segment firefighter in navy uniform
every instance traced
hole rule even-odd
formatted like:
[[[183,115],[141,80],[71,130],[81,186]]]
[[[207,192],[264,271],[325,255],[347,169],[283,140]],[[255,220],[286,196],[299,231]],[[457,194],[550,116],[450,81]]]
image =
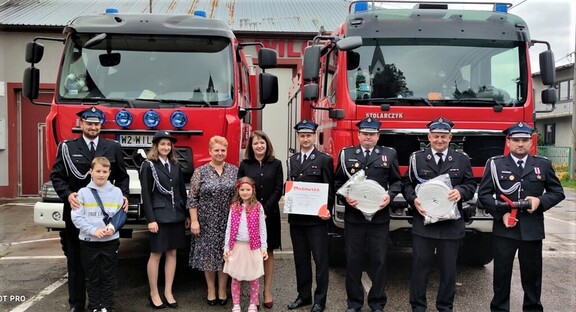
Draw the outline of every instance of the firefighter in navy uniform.
[[[359,129],[358,138],[360,142],[359,146],[345,148],[341,150],[335,175],[335,190],[339,189],[353,174],[363,169],[367,178],[377,182],[388,191],[380,203],[378,212],[373,216],[371,221],[367,221],[362,212],[356,208],[357,202],[354,198],[346,197],[341,197],[340,200],[345,203],[345,249],[347,266],[346,279],[347,303],[347,312],[361,311],[364,301],[364,290],[361,279],[365,253],[370,257],[372,286],[368,294],[368,304],[373,311],[383,311],[387,300],[385,291],[386,275],[386,262],[389,233],[390,214],[387,208],[397,194],[401,192],[402,184],[396,151],[388,147],[378,146],[380,122],[369,117],[357,123]]]
[[[436,258],[438,263],[440,280],[436,300],[436,310],[441,311],[452,311],[455,292],[457,269],[458,247],[465,234],[465,224],[463,217],[453,220],[444,220],[429,224],[425,224],[424,219],[426,212],[415,192],[416,186],[443,174],[449,174],[452,188],[447,195],[447,201],[456,202],[461,216],[463,216],[462,203],[473,198],[477,186],[474,180],[470,161],[468,156],[449,147],[452,136],[451,131],[454,125],[450,120],[440,117],[427,124],[429,130],[428,139],[431,144],[428,148],[415,152],[410,157],[409,168],[403,190],[404,197],[413,209],[412,236],[412,267],[410,289],[410,303],[413,311],[427,311],[426,295],[427,283]]]
[[[89,172],[93,158],[100,156],[108,158],[111,164],[110,180],[121,189],[124,195],[124,205],[127,206],[127,198],[129,190],[129,177],[127,173],[120,145],[115,141],[99,137],[104,115],[99,109],[92,107],[76,114],[81,118],[80,126],[82,130],[82,136],[74,139],[63,141],[58,147],[57,156],[50,175],[53,186],[58,195],[62,200],[64,204],[63,218],[66,226],[65,230],[60,233],[61,237],[62,247],[67,258],[68,286],[70,311],[84,311],[86,299],[85,276],[81,264],[79,238],[79,231],[70,220],[71,209],[79,208],[79,202],[77,198],[77,191],[88,184],[91,179]]]
[[[517,123],[504,131],[507,136],[506,143],[510,151],[508,155],[494,157],[488,160],[478,192],[478,198],[483,207],[493,216],[493,242],[494,257],[493,288],[494,294],[490,306],[491,311],[510,311],[510,290],[514,259],[517,251],[520,267],[521,281],[524,292],[523,311],[544,311],[541,303],[542,269],[542,241],[545,237],[544,222],[544,212],[561,202],[566,196],[549,160],[543,157],[528,155],[532,145],[532,135],[534,129],[522,123]],[[512,206],[519,208],[512,211]]]
[[[329,278],[329,257],[328,222],[330,214],[321,217],[317,216],[289,214],[288,219],[293,249],[296,272],[297,287],[298,297],[286,307],[291,310],[314,303],[311,312],[321,312],[325,310]],[[288,179],[292,181],[323,183],[329,184],[328,204],[329,212],[332,208],[334,199],[333,176],[333,159],[328,155],[319,151],[315,147],[317,123],[303,119],[295,127],[300,147],[300,151],[289,158],[287,162]],[[316,289],[312,298],[311,292],[312,286],[312,275],[311,254],[315,264],[316,280]]]

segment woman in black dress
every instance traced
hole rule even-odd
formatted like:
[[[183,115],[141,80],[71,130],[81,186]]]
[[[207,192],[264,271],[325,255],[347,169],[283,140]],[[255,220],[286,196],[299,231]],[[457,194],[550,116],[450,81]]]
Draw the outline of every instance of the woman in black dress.
[[[246,152],[245,158],[240,164],[238,172],[238,177],[248,176],[256,182],[256,192],[257,198],[263,206],[266,217],[266,225],[268,236],[267,240],[268,246],[268,259],[264,261],[264,306],[270,309],[273,305],[273,300],[271,290],[271,283],[273,278],[274,264],[274,249],[281,249],[281,236],[279,202],[282,195],[283,181],[284,181],[281,161],[275,158],[273,148],[269,138],[263,131],[258,130],[253,132],[248,142],[249,147]]]
[[[150,246],[151,252],[147,266],[147,272],[150,289],[149,298],[150,306],[156,309],[166,308],[166,305],[176,309],[178,305],[173,296],[172,287],[175,274],[177,249],[185,247],[185,230],[188,223],[185,202],[187,196],[183,177],[182,168],[175,158],[173,149],[176,141],[167,131],[157,131],[153,138],[153,145],[148,153],[146,161],[142,164],[140,174],[142,203],[148,224],[148,228],[151,233]],[[165,281],[164,294],[160,295],[158,287],[158,276],[160,259],[164,252],[166,256],[164,268],[165,274]]]

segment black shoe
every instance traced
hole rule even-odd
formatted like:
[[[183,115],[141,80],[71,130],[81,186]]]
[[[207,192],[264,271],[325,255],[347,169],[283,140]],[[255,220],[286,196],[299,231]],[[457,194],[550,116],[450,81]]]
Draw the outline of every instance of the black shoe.
[[[226,306],[228,303],[228,298],[222,299],[218,298],[218,304],[222,306]]]
[[[298,309],[298,308],[312,304],[312,299],[304,300],[299,297],[298,297],[291,303],[287,305],[287,308],[290,310]]]
[[[179,306],[178,305],[177,301],[175,301],[172,303],[168,302],[165,296],[163,295],[162,294],[162,299],[165,304],[170,308],[174,309],[178,309]]]
[[[72,307],[67,311],[72,312],[84,312],[85,310],[84,308]]]
[[[216,298],[211,300],[209,299],[207,299],[207,304],[210,306],[215,306],[217,304],[217,300]]]
[[[311,312],[323,312],[325,309],[322,305],[318,304],[314,304],[311,310]]]
[[[150,306],[154,309],[165,309],[167,308],[165,304],[163,303],[159,305],[155,305],[153,301],[152,300],[151,296],[149,295],[148,299],[149,301]]]

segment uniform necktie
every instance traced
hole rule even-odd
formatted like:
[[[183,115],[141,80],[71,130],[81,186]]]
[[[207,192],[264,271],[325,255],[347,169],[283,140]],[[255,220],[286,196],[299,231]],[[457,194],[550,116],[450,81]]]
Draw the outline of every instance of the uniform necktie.
[[[164,163],[164,165],[167,171],[170,172],[170,168],[168,163]]]
[[[523,169],[523,165],[524,161],[522,160],[518,160],[517,163],[519,169]]]
[[[371,150],[367,149],[365,151],[365,158],[367,161],[370,157],[370,151]]]
[[[95,154],[95,145],[93,141],[91,141],[90,144],[90,152],[92,157],[94,158]]]
[[[441,168],[443,164],[443,153],[442,153],[439,152],[435,154],[439,157],[439,159],[437,164],[439,169],[440,168]]]
[[[302,159],[302,163],[304,163],[307,159],[308,158],[307,154],[304,154]]]

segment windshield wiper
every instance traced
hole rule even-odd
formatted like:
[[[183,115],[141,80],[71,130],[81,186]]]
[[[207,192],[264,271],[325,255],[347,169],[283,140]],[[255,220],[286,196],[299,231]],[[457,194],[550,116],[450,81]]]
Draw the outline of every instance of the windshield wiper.
[[[356,100],[356,104],[365,104],[363,103],[372,104],[389,104],[396,105],[406,103],[410,105],[420,104],[423,103],[429,106],[434,106],[433,103],[426,98],[422,97],[418,98],[412,97],[405,97],[407,98],[399,97],[392,97],[388,98],[376,98],[360,99]]]
[[[437,100],[433,101],[436,102],[448,104],[461,104],[465,103],[470,104],[478,104],[484,106],[495,106],[499,105],[502,106],[503,104],[492,98],[461,98],[457,99],[447,99]]]
[[[212,107],[211,106],[210,102],[203,100],[191,100],[169,99],[153,99],[139,98],[135,100],[138,101],[152,102],[162,104],[171,104],[173,108],[174,107],[183,105],[188,106],[210,107]]]
[[[133,102],[134,101],[129,99],[113,98],[92,97],[87,97],[85,98],[79,99],[85,102],[101,104],[107,104],[122,103],[124,107],[134,108],[135,107]]]

